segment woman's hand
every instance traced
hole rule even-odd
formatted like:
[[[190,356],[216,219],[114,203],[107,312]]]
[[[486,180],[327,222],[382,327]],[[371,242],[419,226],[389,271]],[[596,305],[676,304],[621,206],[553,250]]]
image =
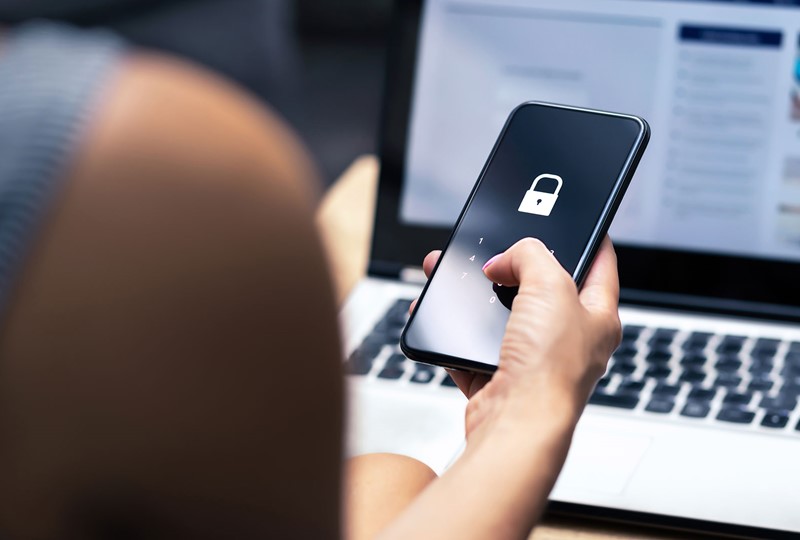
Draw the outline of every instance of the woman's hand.
[[[461,457],[443,476],[431,484],[384,533],[384,538],[522,538],[528,535],[538,519],[565,460],[575,424],[598,377],[605,371],[607,360],[620,340],[616,259],[610,240],[606,238],[580,293],[570,276],[541,242],[526,238],[487,263],[483,270],[489,280],[508,286],[518,286],[501,349],[498,369],[492,377],[452,371],[453,379],[470,399],[466,414],[467,446]],[[424,262],[428,276],[440,254],[433,251]],[[468,516],[468,519],[445,519],[449,516]]]
[[[533,239],[522,240],[487,263],[483,270],[490,281],[507,286],[519,286],[519,292],[514,300],[501,350],[498,370],[493,376],[450,370],[451,377],[470,400],[466,416],[467,436],[470,442],[483,439],[487,431],[496,427],[516,429],[522,424],[529,425],[542,415],[563,420],[569,426],[576,422],[597,379],[604,373],[609,358],[621,339],[618,306],[619,289],[615,254],[610,240],[606,237],[580,293],[571,277],[542,243]],[[424,259],[424,270],[429,277],[441,253],[435,250]]]

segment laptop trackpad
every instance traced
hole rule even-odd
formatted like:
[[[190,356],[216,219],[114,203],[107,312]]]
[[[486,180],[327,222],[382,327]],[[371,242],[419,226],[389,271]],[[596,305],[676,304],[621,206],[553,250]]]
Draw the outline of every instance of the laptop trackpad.
[[[464,415],[466,400],[457,389],[433,391],[439,389],[426,389],[414,392],[409,389],[398,388],[396,383],[382,384],[378,381],[361,381],[349,385],[348,422],[348,455],[353,456],[366,453],[381,452],[397,453],[415,458],[427,464],[440,475],[449,465],[462,447],[464,439]]]
[[[622,494],[630,479],[644,456],[652,441],[650,437],[626,433],[606,431],[588,427],[576,431],[565,466],[557,482],[555,490],[563,489],[570,490],[584,490],[617,495]]]

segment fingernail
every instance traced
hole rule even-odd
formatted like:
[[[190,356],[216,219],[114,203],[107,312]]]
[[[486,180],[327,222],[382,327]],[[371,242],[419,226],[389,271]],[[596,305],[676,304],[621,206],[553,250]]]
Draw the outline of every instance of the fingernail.
[[[503,255],[501,254],[497,254],[491,258],[483,265],[482,270],[484,271],[497,260]]]

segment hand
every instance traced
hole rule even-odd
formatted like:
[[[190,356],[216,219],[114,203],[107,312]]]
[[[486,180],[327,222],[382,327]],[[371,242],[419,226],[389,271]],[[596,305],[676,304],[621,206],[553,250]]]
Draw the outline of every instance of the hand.
[[[493,426],[522,423],[528,425],[542,415],[559,418],[571,425],[576,422],[597,379],[604,373],[610,356],[620,341],[621,327],[618,315],[618,301],[619,289],[615,254],[610,240],[606,237],[580,293],[571,277],[541,242],[533,239],[523,239],[503,253],[491,259],[483,269],[488,279],[506,286],[519,286],[519,292],[514,301],[502,345],[498,370],[493,376],[449,370],[455,382],[470,400],[466,416],[467,437],[471,440],[480,439]],[[434,251],[426,257],[423,266],[428,277],[442,252]]]

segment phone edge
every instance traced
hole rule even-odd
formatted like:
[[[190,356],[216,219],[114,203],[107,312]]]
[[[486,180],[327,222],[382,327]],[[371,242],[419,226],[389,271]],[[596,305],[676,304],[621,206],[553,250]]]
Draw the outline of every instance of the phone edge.
[[[455,223],[447,242],[441,251],[441,255],[418,297],[417,303],[401,334],[399,342],[401,351],[405,356],[414,361],[444,368],[480,373],[491,374],[497,370],[497,366],[436,353],[418,351],[408,345],[406,337],[417,311],[440,264],[462,224],[463,219],[484,179],[487,170],[514,116],[521,108],[533,105],[580,111],[635,120],[640,126],[640,131],[632,149],[614,186],[614,194],[603,209],[603,214],[594,230],[577,266],[573,277],[579,289],[591,265],[586,263],[593,260],[633,177],[649,141],[651,131],[649,124],[644,118],[634,115],[538,101],[528,101],[518,105],[510,112],[474,185]]]

